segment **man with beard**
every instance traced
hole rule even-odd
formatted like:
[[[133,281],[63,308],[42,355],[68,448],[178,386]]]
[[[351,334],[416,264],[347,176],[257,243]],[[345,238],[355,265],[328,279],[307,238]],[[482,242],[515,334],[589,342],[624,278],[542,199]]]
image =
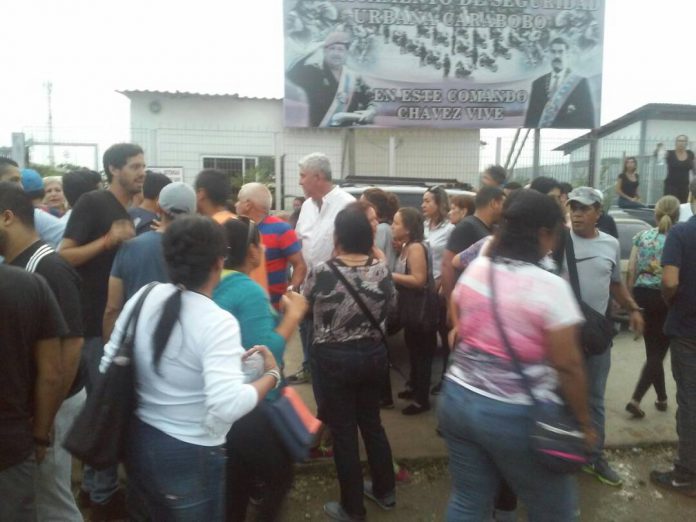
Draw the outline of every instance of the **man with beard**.
[[[112,264],[120,245],[135,235],[134,227],[126,210],[133,196],[141,192],[145,176],[145,163],[143,149],[136,144],[122,143],[111,146],[105,153],[103,159],[105,174],[110,185],[107,190],[89,192],[81,196],[74,208],[67,225],[60,253],[78,272],[82,279],[82,300],[85,342],[82,353],[86,370],[86,389],[88,396],[99,374],[99,364],[103,354],[102,322],[108,294],[108,282]],[[125,505],[123,495],[118,486],[117,467],[97,471],[85,465],[81,496],[81,504],[86,504],[88,494],[92,505],[92,520],[110,520],[125,517]]]
[[[551,72],[535,80],[532,85],[529,105],[526,114],[524,127],[531,128],[593,128],[597,126],[595,111],[587,79],[572,72],[568,64],[569,44],[561,37],[553,39],[550,43]]]
[[[309,105],[309,113],[310,125],[314,127],[330,127],[349,126],[353,124],[368,124],[374,120],[375,110],[371,91],[364,81],[346,66],[351,39],[350,35],[344,32],[333,32],[328,35],[321,46],[323,50],[323,60],[321,64],[307,64],[306,62],[318,51],[317,47],[313,48],[291,68],[287,71],[287,78],[305,91]]]

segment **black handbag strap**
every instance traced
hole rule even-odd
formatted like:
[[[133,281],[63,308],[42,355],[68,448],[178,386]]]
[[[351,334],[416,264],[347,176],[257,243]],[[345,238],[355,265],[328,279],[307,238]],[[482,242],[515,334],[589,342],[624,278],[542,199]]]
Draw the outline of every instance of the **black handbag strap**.
[[[146,298],[153,288],[159,284],[157,281],[149,284],[141,294],[132,310],[124,327],[123,333],[118,351],[118,355],[130,358],[132,356],[134,343],[140,312]]]
[[[383,329],[372,313],[369,309],[357,290],[341,272],[332,260],[330,260],[326,263],[336,276],[343,284],[355,302],[370,322],[373,327],[378,330],[385,345],[387,345],[387,339]]]
[[[566,231],[565,238],[565,255],[570,279],[570,283],[577,300],[579,304],[582,300],[580,288],[577,266],[573,243],[572,234],[570,231]]]
[[[491,300],[491,304],[495,323],[506,350],[511,359],[516,372],[520,375],[524,386],[533,403],[537,406],[538,402],[532,391],[531,385],[527,376],[524,372],[521,364],[513,348],[505,331],[497,306],[497,299],[495,285],[495,258],[491,258],[490,262],[489,277],[489,281]]]

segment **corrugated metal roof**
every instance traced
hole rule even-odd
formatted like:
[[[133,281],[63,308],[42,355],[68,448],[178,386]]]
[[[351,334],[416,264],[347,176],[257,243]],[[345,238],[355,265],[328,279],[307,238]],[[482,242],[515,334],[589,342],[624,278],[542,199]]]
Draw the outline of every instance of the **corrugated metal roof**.
[[[587,133],[563,144],[553,150],[557,151],[561,151],[567,154],[589,143],[593,136],[600,138],[625,127],[635,122],[649,119],[666,120],[680,120],[691,121],[696,120],[696,105],[659,103],[651,103],[640,107],[598,128],[593,132]]]
[[[221,94],[192,92],[184,91],[171,91],[149,90],[118,90],[115,91],[128,97],[132,95],[140,95],[144,94],[149,95],[172,96],[179,97],[194,97],[221,98],[229,98],[243,100],[254,100],[277,101],[281,101],[283,98],[261,97],[249,97],[226,93]]]

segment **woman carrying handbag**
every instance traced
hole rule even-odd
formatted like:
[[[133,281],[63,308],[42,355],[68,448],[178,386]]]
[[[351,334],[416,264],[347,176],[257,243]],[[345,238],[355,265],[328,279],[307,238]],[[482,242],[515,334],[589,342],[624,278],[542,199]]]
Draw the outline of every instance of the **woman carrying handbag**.
[[[452,296],[450,311],[458,336],[439,411],[440,428],[448,446],[453,487],[446,519],[451,522],[471,522],[489,519],[502,477],[527,507],[529,521],[563,522],[577,519],[578,502],[575,478],[566,471],[581,466],[587,450],[596,438],[590,421],[582,357],[577,341],[577,327],[583,319],[568,282],[540,268],[539,261],[554,247],[562,226],[561,209],[551,197],[529,190],[518,190],[505,201],[503,224],[491,247],[492,258],[480,257],[474,260],[458,282]],[[565,435],[559,440],[555,435],[539,438],[539,414],[547,411],[568,412],[572,427],[552,430]],[[558,415],[544,418],[553,422],[566,416]]]
[[[433,276],[432,261],[429,249],[424,240],[424,224],[422,214],[416,208],[401,208],[396,214],[392,226],[392,233],[395,241],[401,245],[401,252],[392,276],[398,292],[399,321],[404,330],[404,339],[408,349],[410,364],[410,378],[405,390],[398,394],[399,398],[413,400],[412,404],[402,410],[403,415],[415,415],[430,410],[430,383],[433,358],[436,346],[436,338],[439,322],[439,304]]]

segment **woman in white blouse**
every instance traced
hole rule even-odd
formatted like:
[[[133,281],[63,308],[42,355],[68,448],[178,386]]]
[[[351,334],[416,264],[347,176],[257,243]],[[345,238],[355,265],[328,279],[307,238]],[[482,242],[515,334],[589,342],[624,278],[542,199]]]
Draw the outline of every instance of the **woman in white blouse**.
[[[191,217],[177,220],[168,227],[163,238],[163,251],[172,283],[155,286],[143,303],[135,336],[134,357],[138,404],[126,444],[125,462],[130,486],[142,500],[152,520],[222,520],[224,516],[225,462],[225,437],[232,424],[251,410],[279,381],[280,375],[273,355],[263,346],[246,351],[242,348],[239,325],[232,315],[218,307],[210,298],[212,291],[219,282],[227,249],[222,228],[208,218]],[[106,370],[117,350],[130,312],[141,295],[142,289],[126,304],[117,322],[101,363],[102,372]],[[258,380],[244,385],[242,361],[252,353],[261,353],[265,372]]]

